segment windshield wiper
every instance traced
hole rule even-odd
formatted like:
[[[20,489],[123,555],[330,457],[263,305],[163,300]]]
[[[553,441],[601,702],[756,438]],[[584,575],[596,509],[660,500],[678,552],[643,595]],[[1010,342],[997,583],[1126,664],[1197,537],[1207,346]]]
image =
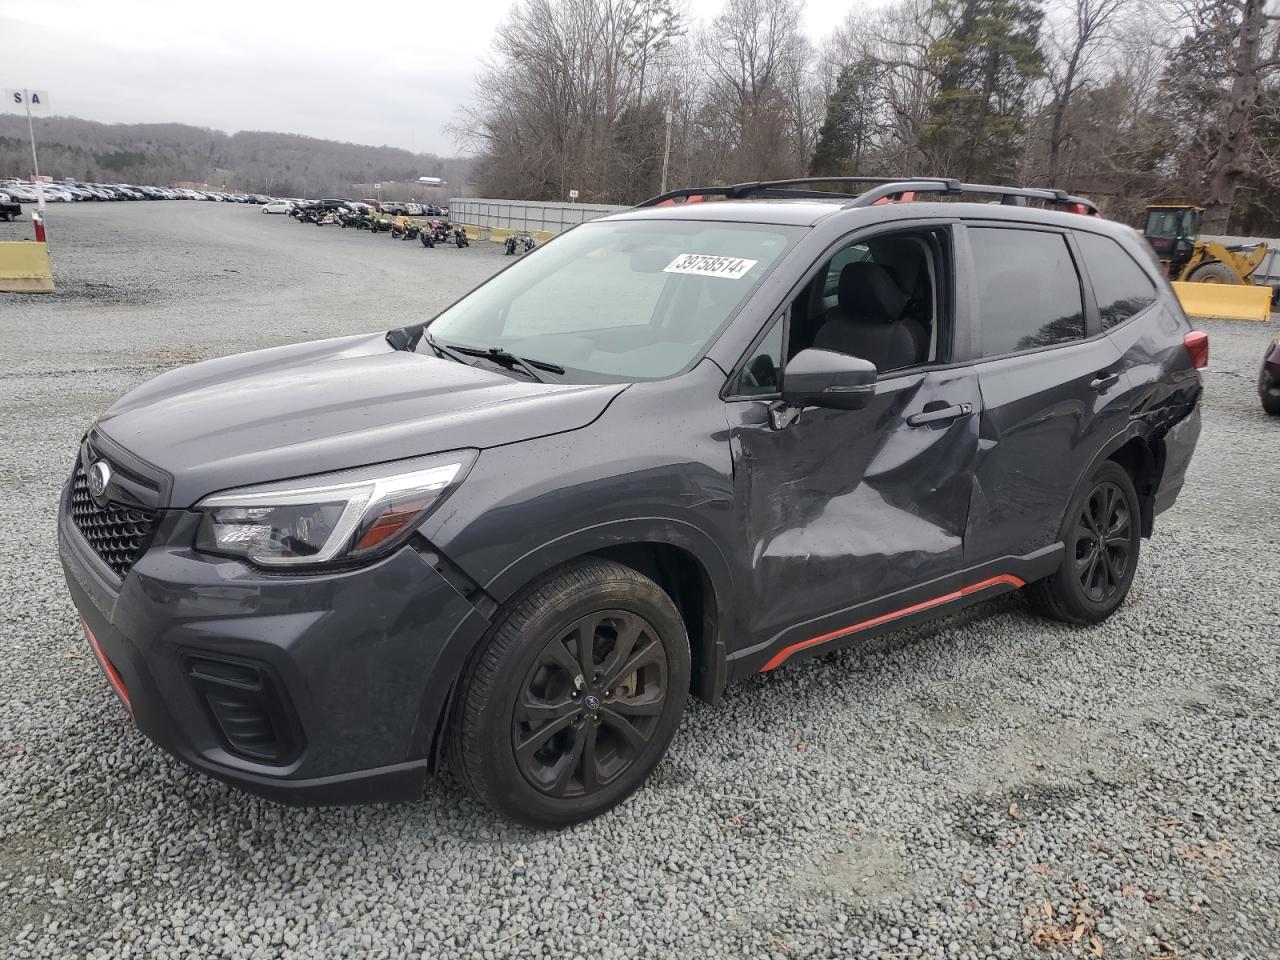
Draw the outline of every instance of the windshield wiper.
[[[453,349],[460,353],[488,359],[508,367],[518,367],[538,382],[545,383],[550,382],[536,371],[542,370],[562,376],[566,373],[565,368],[555,363],[518,356],[500,347],[474,348],[455,346]]]
[[[428,332],[425,335],[425,340],[430,348],[435,352],[438,357],[447,358],[459,363],[469,366],[475,366],[472,362],[468,360],[455,350],[440,343]]]

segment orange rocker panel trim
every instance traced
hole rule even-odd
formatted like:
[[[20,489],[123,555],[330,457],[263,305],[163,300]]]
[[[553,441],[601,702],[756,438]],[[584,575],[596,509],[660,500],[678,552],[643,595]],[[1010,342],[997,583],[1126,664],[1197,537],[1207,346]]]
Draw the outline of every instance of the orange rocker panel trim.
[[[887,623],[910,615],[959,600],[1002,583],[1020,590],[1026,584],[1016,576],[1006,574],[990,578],[949,593],[830,632],[789,645],[780,651],[761,668],[761,672],[768,672],[775,669],[796,652]]]

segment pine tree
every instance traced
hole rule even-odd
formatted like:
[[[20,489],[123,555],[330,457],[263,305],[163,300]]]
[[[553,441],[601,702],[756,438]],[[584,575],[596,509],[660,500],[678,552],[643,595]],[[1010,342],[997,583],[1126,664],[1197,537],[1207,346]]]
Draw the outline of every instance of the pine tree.
[[[842,68],[835,87],[828,101],[825,117],[810,165],[810,175],[815,176],[835,176],[858,175],[864,172],[876,129],[878,103],[874,94],[875,62],[866,58]]]
[[[939,83],[921,139],[921,147],[932,168],[929,173],[982,181],[1008,182],[1015,177],[1028,95],[1032,81],[1043,73],[1043,57],[1038,43],[1043,13],[1036,0],[938,0],[935,9],[952,24],[949,30],[931,46],[928,57]]]

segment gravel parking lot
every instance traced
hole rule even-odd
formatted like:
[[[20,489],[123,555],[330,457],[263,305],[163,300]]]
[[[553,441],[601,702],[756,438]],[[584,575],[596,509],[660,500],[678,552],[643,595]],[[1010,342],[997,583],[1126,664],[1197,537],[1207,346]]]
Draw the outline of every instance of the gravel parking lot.
[[[37,299],[0,294],[0,475],[6,495],[0,503],[0,835],[0,957],[37,957],[469,957],[1164,957],[1280,958],[1280,687],[1279,422],[1261,413],[1253,382],[1272,325],[1212,323],[1204,432],[1185,492],[1146,544],[1131,600],[1103,627],[1076,630],[1034,618],[1015,595],[826,659],[803,662],[733,687],[716,709],[692,701],[671,753],[646,788],[618,811],[562,833],[535,833],[495,819],[444,776],[415,805],[315,810],[279,808],[192,773],[136,733],[86,649],[55,558],[55,501],[85,427],[116,396],[171,365],[291,341],[405,325],[449,301],[506,262],[497,245],[432,249],[335,227],[314,228],[239,205],[165,202],[54,207],[49,216],[59,294]],[[30,231],[26,222],[0,225],[0,240]]]

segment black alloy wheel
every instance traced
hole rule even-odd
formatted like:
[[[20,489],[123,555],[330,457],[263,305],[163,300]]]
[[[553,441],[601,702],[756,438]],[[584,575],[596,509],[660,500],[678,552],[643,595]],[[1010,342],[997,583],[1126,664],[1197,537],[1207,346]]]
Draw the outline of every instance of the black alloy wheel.
[[[613,808],[637,789],[661,760],[679,724],[690,688],[691,654],[684,622],[670,595],[653,580],[633,568],[599,558],[581,558],[547,573],[508,601],[462,673],[447,725],[448,765],[475,796],[509,818],[539,826],[560,827],[586,820]]]
[[[1102,622],[1126,600],[1135,575],[1141,543],[1141,519],[1140,506],[1133,479],[1127,470],[1115,461],[1107,460],[1096,466],[1081,484],[1067,509],[1061,535],[1064,553],[1057,573],[1026,586],[1025,595],[1032,608],[1043,615],[1070,623],[1085,624]]]
[[[1125,584],[1130,558],[1131,527],[1133,519],[1123,493],[1116,483],[1107,481],[1094,487],[1085,501],[1075,527],[1075,566],[1084,594],[1095,603],[1102,603],[1109,599]]]
[[[637,760],[653,736],[666,699],[668,674],[666,653],[652,626],[639,615],[623,610],[603,610],[579,619],[568,629],[547,642],[526,675],[513,715],[512,745],[519,770],[535,788],[553,797],[585,796],[614,780]]]

